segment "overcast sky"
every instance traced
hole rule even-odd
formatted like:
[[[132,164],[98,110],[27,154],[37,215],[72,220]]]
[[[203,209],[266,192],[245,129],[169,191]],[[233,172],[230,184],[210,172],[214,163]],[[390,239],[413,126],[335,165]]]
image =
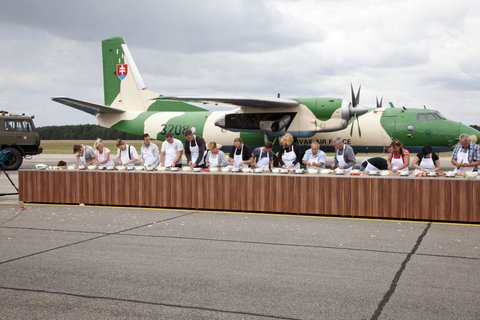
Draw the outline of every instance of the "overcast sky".
[[[51,0],[3,1],[0,12],[0,108],[19,113],[35,114],[37,126],[96,123],[93,116],[50,101],[53,96],[65,96],[103,104],[103,96],[100,40],[114,36],[124,37],[149,89],[167,95],[225,95],[275,97],[278,91],[283,97],[324,96],[349,99],[349,88],[351,81],[355,86],[362,85],[361,104],[374,106],[376,94],[398,106],[432,108],[441,111],[446,117],[469,124],[480,124],[480,0],[435,1],[414,0],[410,1],[306,0],[239,0],[165,1],[85,0],[81,1]]]

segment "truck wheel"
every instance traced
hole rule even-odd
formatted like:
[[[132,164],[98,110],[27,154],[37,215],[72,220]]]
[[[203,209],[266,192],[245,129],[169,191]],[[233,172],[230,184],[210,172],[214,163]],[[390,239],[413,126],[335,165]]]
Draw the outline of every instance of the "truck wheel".
[[[1,150],[5,151],[9,151],[10,153],[10,157],[4,164],[0,164],[4,170],[17,170],[21,165],[23,161],[23,157],[19,150],[15,148],[6,148]]]

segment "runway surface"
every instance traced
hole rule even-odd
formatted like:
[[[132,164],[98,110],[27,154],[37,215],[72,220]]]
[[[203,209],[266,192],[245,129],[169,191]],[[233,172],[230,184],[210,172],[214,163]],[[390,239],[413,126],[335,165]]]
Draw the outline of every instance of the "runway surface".
[[[254,214],[76,206],[23,205],[14,201],[0,203],[0,319],[480,319],[480,227],[476,225],[459,225]]]

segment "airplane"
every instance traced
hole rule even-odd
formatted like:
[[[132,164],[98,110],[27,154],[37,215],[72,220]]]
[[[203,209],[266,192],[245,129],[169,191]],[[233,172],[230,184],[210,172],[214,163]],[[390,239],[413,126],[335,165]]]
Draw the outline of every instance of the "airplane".
[[[91,114],[95,116],[100,126],[138,135],[148,133],[152,138],[163,140],[166,133],[171,132],[175,138],[183,140],[183,131],[189,128],[208,142],[214,141],[222,145],[225,151],[232,145],[235,138],[240,137],[246,145],[261,146],[267,139],[276,142],[277,138],[288,132],[294,136],[298,144],[306,149],[314,141],[318,141],[323,151],[333,151],[332,143],[336,137],[340,137],[357,152],[384,152],[388,149],[393,138],[401,140],[410,151],[418,151],[425,145],[431,145],[436,153],[450,150],[458,141],[459,134],[464,133],[480,137],[480,132],[469,126],[445,118],[437,111],[425,108],[397,108],[390,102],[388,107],[382,107],[382,100],[376,102],[376,107],[367,107],[360,104],[360,86],[356,94],[351,84],[351,100],[323,97],[279,98],[233,97],[215,97],[171,96],[159,94],[148,90],[124,40],[120,36],[102,40],[104,104],[98,104],[65,97],[56,97],[52,100]]]

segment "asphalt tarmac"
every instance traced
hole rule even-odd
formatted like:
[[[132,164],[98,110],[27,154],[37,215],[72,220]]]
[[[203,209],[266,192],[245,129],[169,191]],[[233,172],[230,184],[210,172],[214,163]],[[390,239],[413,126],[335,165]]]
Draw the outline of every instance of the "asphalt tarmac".
[[[78,206],[56,206],[24,204],[4,201],[0,206],[0,319],[480,319],[480,226],[276,215]]]

